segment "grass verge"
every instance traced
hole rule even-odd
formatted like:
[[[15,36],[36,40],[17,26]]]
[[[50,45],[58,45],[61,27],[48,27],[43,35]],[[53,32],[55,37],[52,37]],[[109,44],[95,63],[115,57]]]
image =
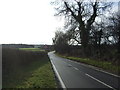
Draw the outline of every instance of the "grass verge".
[[[87,58],[83,58],[75,57],[67,56],[56,53],[55,54],[61,57],[65,58],[79,62],[90,65],[101,68],[102,69],[115,74],[120,75],[120,66],[118,66],[111,63],[113,62],[103,61],[98,60],[94,60]]]
[[[26,75],[28,76],[24,77],[24,81],[22,82],[18,85],[16,85],[16,88],[56,88],[56,83],[54,77],[54,76],[50,62],[43,61],[43,62],[38,61],[38,62],[33,63],[29,68],[26,68],[28,69],[23,72],[26,73]],[[27,70],[27,73],[26,72]]]
[[[2,81],[3,85],[2,87],[3,89],[14,88],[55,88],[57,87],[54,75],[51,64],[48,57],[46,52],[36,51],[35,52],[31,51],[27,51],[27,52],[23,50],[13,49],[3,49],[3,69],[3,77]]]

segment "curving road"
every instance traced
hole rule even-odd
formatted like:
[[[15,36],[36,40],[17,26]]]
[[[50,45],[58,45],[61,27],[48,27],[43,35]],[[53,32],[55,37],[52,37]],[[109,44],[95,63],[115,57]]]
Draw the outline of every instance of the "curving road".
[[[86,88],[97,89],[102,88],[100,89],[115,90],[120,90],[120,77],[115,75],[112,75],[102,71],[102,72],[93,68],[88,65],[82,64],[83,63],[78,63],[74,61],[69,60],[64,58],[59,57],[54,54],[54,52],[49,52],[48,55],[55,71],[58,77],[58,78],[60,81],[62,88],[77,88],[81,89]]]

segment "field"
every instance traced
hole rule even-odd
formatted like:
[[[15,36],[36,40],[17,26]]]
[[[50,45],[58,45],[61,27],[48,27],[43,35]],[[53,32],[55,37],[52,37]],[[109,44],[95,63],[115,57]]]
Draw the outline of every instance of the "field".
[[[46,51],[38,48],[19,48],[19,50],[23,50],[30,51]]]
[[[3,69],[3,74],[2,79],[3,77],[2,83],[3,83],[2,87],[5,88],[56,88],[56,82],[54,76],[53,70],[46,52],[42,50],[42,51],[37,48],[36,49],[32,48],[25,48],[15,49],[7,48],[3,48],[2,51],[3,51],[2,55],[3,63],[2,61]]]

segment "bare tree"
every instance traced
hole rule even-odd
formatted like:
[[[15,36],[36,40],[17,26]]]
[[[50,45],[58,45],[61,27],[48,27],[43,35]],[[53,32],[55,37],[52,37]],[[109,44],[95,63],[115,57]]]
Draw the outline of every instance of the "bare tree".
[[[82,46],[84,52],[86,55],[88,51],[88,47],[87,49],[89,42],[89,35],[91,28],[92,25],[95,21],[96,17],[102,14],[102,11],[108,10],[106,9],[111,6],[111,3],[105,3],[105,2],[103,3],[99,2],[96,0],[93,2],[87,1],[89,2],[82,2],[85,0],[78,0],[80,1],[76,0],[66,1],[61,0],[58,4],[57,7],[60,3],[60,6],[55,9],[59,12],[55,15],[64,16],[65,16],[66,20],[67,26],[69,25],[78,27],[80,39],[79,40],[81,41],[78,41]],[[77,42],[77,39],[76,40]]]
[[[119,13],[115,13],[117,14],[114,14],[114,16],[110,17],[110,22],[113,23],[109,25],[112,35],[111,34],[113,41],[114,39],[114,43],[117,44],[118,49],[118,53],[120,53],[120,14]]]
[[[55,37],[53,39],[54,47],[56,51],[56,52],[63,53],[68,53],[69,47],[68,49],[68,45],[69,37],[66,35],[68,34],[66,34],[61,31],[56,31],[55,33]]]

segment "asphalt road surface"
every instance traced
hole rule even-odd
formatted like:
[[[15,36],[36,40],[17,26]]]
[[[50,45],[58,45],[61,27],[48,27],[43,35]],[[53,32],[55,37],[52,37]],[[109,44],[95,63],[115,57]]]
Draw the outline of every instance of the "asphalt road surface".
[[[53,66],[54,67],[56,72],[57,72],[58,79],[60,80],[62,87],[63,88],[87,88],[96,89],[94,88],[100,89],[98,88],[105,89],[116,90],[120,90],[120,78],[119,76],[115,76],[104,72],[99,71],[93,68],[89,67],[89,65],[87,65],[73,61],[63,58],[59,57],[54,54],[54,52],[49,52],[48,54]]]

